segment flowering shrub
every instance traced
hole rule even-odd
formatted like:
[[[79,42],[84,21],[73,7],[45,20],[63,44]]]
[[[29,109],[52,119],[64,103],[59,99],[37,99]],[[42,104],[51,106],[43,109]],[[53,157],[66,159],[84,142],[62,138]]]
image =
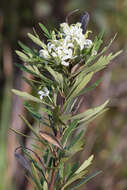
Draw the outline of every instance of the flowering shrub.
[[[16,158],[17,158],[22,166],[27,170],[29,175],[32,179],[35,189],[42,190],[66,190],[77,189],[100,172],[88,175],[88,168],[92,162],[93,158],[93,154],[81,164],[72,162],[71,160],[75,154],[83,149],[84,143],[84,135],[88,124],[98,116],[107,110],[106,106],[108,101],[97,107],[88,109],[81,113],[77,113],[77,109],[80,96],[95,88],[100,83],[100,79],[91,85],[89,85],[89,82],[95,73],[105,68],[113,58],[115,58],[121,51],[114,54],[102,55],[109,47],[113,40],[112,39],[108,46],[99,51],[100,46],[102,43],[102,33],[95,37],[94,42],[88,38],[90,31],[87,31],[87,26],[89,19],[88,13],[86,13],[82,18],[81,23],[72,24],[64,23],[60,24],[60,30],[56,32],[56,30],[49,32],[44,25],[39,24],[47,39],[47,45],[42,41],[37,34],[33,35],[28,32],[28,37],[41,48],[39,50],[35,49],[31,49],[19,41],[22,51],[16,51],[16,52],[25,64],[17,66],[22,70],[31,74],[34,79],[24,79],[31,86],[34,91],[34,95],[31,95],[26,92],[22,92],[14,89],[12,90],[15,94],[20,96],[25,99],[24,105],[33,118],[39,122],[40,126],[39,130],[33,127],[29,121],[22,116],[20,116],[25,123],[35,136],[36,141],[42,144],[43,148],[36,143],[33,147],[33,149],[23,146],[16,148],[15,153]],[[19,148],[23,150],[23,153],[18,153]],[[40,154],[35,153],[40,149]],[[31,103],[35,101],[35,105]]]

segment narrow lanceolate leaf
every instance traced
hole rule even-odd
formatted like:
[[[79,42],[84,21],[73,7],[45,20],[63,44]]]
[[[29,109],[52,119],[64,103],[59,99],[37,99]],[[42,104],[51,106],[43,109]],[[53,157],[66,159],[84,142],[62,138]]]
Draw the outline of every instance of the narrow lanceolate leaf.
[[[92,72],[90,73],[89,74],[85,76],[85,74],[84,76],[83,74],[81,78],[77,77],[75,82],[68,96],[68,97],[73,94],[72,93],[75,95],[76,92],[76,95],[80,93],[81,90],[85,88],[85,87],[91,79],[94,73]]]
[[[48,38],[51,38],[51,36],[46,27],[41,23],[39,23],[39,27],[40,26],[42,30]]]
[[[32,65],[25,65],[27,66],[23,69],[25,69],[27,73],[27,70],[29,73],[29,70],[32,75],[35,75],[40,78],[46,83],[48,84],[49,82],[50,85],[53,84],[53,81],[52,81],[48,78],[41,74],[39,70],[35,65],[31,66]]]
[[[90,180],[95,177],[101,173],[101,171],[94,173],[82,179],[81,179],[75,184],[70,187],[68,187],[70,188],[66,190],[73,190],[77,189],[81,186],[86,183]]]
[[[85,174],[86,176],[87,170],[81,172],[77,175],[73,175],[66,183],[61,189],[62,190],[63,190],[71,184],[79,179],[83,178],[84,176]]]
[[[20,51],[16,50],[16,54],[20,57],[21,60],[25,62],[29,62],[30,60],[30,58],[24,53]]]
[[[122,53],[122,51],[118,51],[120,52],[116,52],[115,54],[110,53],[109,55],[102,56],[98,59],[96,63],[92,65],[87,67],[83,66],[85,68],[82,68],[82,70],[79,76],[83,74],[85,75],[86,74],[90,72],[95,72],[95,73],[103,69],[117,56],[121,53]]]
[[[61,85],[62,88],[63,86],[63,76],[59,73],[55,71],[50,67],[46,66],[48,67],[46,67],[49,72],[53,77],[57,83]]]
[[[110,109],[106,108],[104,108],[103,110],[92,117],[86,121],[80,122],[78,124],[78,129],[83,129],[84,131],[85,133],[88,127],[88,124],[94,120],[98,117],[103,114]]]
[[[84,122],[88,120],[92,117],[99,113],[100,112],[105,108],[109,101],[108,99],[105,103],[100,106],[90,109],[88,109],[88,110],[84,112],[71,117],[71,119],[79,119],[79,123]]]
[[[48,190],[48,185],[46,181],[44,181],[43,185],[43,189],[46,190]]]
[[[40,131],[40,136],[45,140],[49,142],[55,146],[59,147],[62,151],[63,149],[63,148],[60,141],[54,136],[53,135],[46,132]]]
[[[42,189],[42,187],[38,173],[36,168],[33,163],[31,164],[32,168],[32,172],[33,178],[38,190]]]
[[[12,92],[17,95],[23,98],[23,99],[32,101],[38,103],[42,103],[42,101],[38,98],[35,97],[31,95],[26,92],[24,92],[14,89],[12,89]]]
[[[26,135],[12,128],[10,128],[12,131],[21,136],[23,136],[27,138],[31,138],[31,136]],[[34,140],[36,140],[35,137]]]
[[[27,126],[38,139],[40,140],[40,136],[38,134],[32,126],[25,118],[24,116],[20,115],[20,118],[24,121]]]
[[[40,120],[42,117],[40,114],[35,111],[31,105],[26,102],[25,101],[24,105],[27,110],[37,119]]]
[[[18,41],[18,43],[20,46],[24,51],[25,52],[29,55],[32,55],[33,53],[33,51],[27,46],[20,41]]]
[[[62,161],[59,166],[59,174],[62,179],[64,178],[64,163]]]
[[[74,98],[78,95],[79,95],[79,94],[82,90],[88,83],[91,79],[94,73],[92,72],[90,73],[83,78],[82,77],[82,81],[78,84],[74,87],[76,88],[72,87],[72,91],[71,89],[69,96],[68,94],[68,98],[64,106],[64,109],[66,109],[68,105],[73,99]]]
[[[75,173],[75,174],[79,174],[80,172],[84,170],[90,165],[91,165],[92,161],[94,157],[92,154],[88,159],[89,160],[84,161],[84,162]]]
[[[75,154],[77,152],[81,151],[83,149],[84,143],[84,131],[82,130],[79,134],[73,137],[68,147],[68,154]]]
[[[80,92],[78,96],[83,95],[83,94],[88,92],[94,89],[95,88],[101,83],[102,79],[101,78],[97,80],[97,81],[87,88],[85,88]]]
[[[90,56],[88,60],[86,61],[86,65],[87,65],[92,61],[96,59],[96,58],[100,56],[109,48],[116,37],[116,33],[114,37],[112,38],[114,39],[111,39],[107,46],[102,49],[102,51],[95,56]],[[103,33],[101,34],[100,32],[100,37],[98,38],[100,38],[98,42],[96,43],[95,41],[94,45],[95,43],[95,48],[97,52],[101,44],[102,40],[101,40]],[[96,40],[96,39],[95,38],[95,40]]]
[[[46,46],[40,39],[29,33],[28,32],[28,37],[35,43],[41,47],[45,49],[46,47]]]
[[[74,131],[77,126],[78,122],[76,120],[72,122],[66,129],[63,135],[62,139],[62,143],[63,145],[66,144],[67,141],[72,132]]]
[[[121,50],[119,51],[114,54],[111,53],[108,55],[103,56],[103,55],[96,61],[97,62],[91,65],[88,64],[92,61],[93,61],[94,57],[95,56],[89,58],[84,66],[83,66],[76,72],[72,75],[72,77],[76,76],[77,74],[79,79],[83,74],[84,76],[90,72],[94,72],[95,73],[105,68],[110,62],[111,61],[120,54],[122,53],[122,50]],[[102,54],[107,50],[107,47],[105,47],[102,51],[102,52],[96,55],[95,58],[99,57]]]

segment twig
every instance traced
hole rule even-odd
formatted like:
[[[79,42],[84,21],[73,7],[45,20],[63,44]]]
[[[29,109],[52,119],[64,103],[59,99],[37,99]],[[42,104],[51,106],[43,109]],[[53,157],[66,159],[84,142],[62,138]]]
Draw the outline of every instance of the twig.
[[[53,190],[54,182],[55,184],[56,172],[57,174],[56,169],[54,169],[52,175],[52,177],[51,182],[49,186],[49,190]]]

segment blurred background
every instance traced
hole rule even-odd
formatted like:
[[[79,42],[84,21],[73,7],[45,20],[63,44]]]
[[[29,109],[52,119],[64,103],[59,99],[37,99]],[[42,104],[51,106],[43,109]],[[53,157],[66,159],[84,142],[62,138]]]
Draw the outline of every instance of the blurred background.
[[[15,53],[15,49],[19,49],[17,42],[19,40],[31,47],[35,47],[27,37],[27,32],[32,32],[33,26],[44,41],[45,40],[37,24],[41,21],[49,30],[54,27],[58,28],[60,23],[65,21],[65,18],[68,13],[78,8],[80,11],[69,19],[71,23],[80,21],[80,17],[86,10],[90,15],[91,19],[87,29],[94,31],[90,36],[91,39],[103,29],[105,31],[104,38],[104,42],[103,46],[109,43],[111,38],[117,33],[116,39],[108,51],[112,51],[114,52],[123,49],[123,53],[112,62],[109,67],[96,76],[104,78],[102,82],[92,93],[87,94],[83,97],[84,103],[80,110],[81,111],[86,108],[103,103],[105,99],[110,99],[109,111],[91,123],[87,131],[85,139],[86,139],[84,151],[80,155],[81,162],[91,154],[95,155],[94,163],[90,170],[91,172],[100,170],[104,171],[98,176],[89,182],[82,190],[127,190],[127,64],[126,62],[127,54],[126,50],[127,46],[127,0],[54,0],[1,0],[0,3],[0,182],[0,190],[32,190],[32,188],[27,182],[24,176],[24,171],[18,164],[14,157],[14,149],[20,144],[18,144],[20,136],[14,134],[9,128],[11,127],[25,134],[29,134],[29,132],[18,116],[20,114],[27,115],[26,111],[23,106],[23,100],[11,94],[11,89],[14,88],[25,91],[30,92],[31,90],[27,84],[23,82],[22,77],[27,74],[21,72],[15,65],[15,63],[21,63],[16,54]],[[30,143],[25,138],[21,138],[22,142],[27,145]]]

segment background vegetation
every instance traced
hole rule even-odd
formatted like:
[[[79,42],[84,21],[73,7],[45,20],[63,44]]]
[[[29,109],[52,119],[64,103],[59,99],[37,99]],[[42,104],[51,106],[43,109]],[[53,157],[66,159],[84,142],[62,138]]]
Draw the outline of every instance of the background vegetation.
[[[29,46],[34,46],[28,38],[26,38],[27,32],[31,32],[33,27],[35,27],[39,34],[41,33],[37,23],[41,22],[46,25],[48,29],[55,27],[59,27],[59,23],[63,22],[68,12],[78,8],[80,9],[80,13],[72,18],[72,22],[80,20],[80,15],[84,13],[84,11],[88,11],[91,17],[88,29],[93,30],[93,34],[91,34],[91,38],[101,30],[104,29],[105,32],[104,39],[105,44],[108,44],[110,39],[117,33],[117,37],[110,50],[115,51],[120,49],[124,49],[124,52],[117,58],[113,62],[110,66],[99,75],[103,78],[101,85],[94,90],[92,94],[90,93],[83,97],[85,103],[80,107],[79,112],[91,106],[101,104],[105,99],[110,98],[110,110],[91,124],[88,129],[86,136],[85,150],[80,155],[80,159],[83,160],[88,157],[91,153],[95,153],[95,157],[92,171],[97,170],[103,170],[103,173],[98,176],[87,184],[85,190],[127,190],[127,169],[126,165],[127,161],[127,150],[126,146],[127,130],[127,83],[126,76],[127,68],[126,59],[127,55],[126,53],[127,39],[126,41],[127,27],[126,23],[127,17],[127,0],[109,0],[105,1],[99,0],[49,0],[21,0],[1,0],[0,17],[0,89],[0,178],[2,182],[0,185],[0,190],[18,190],[22,189],[31,190],[31,186],[27,182],[24,176],[24,172],[15,160],[13,152],[19,141],[20,141],[28,146],[30,141],[15,135],[9,128],[11,127],[24,133],[29,135],[29,132],[18,116],[20,114],[25,114],[28,118],[26,111],[23,107],[23,101],[18,97],[12,95],[11,90],[13,88],[29,92],[32,90],[29,87],[21,78],[26,74],[21,72],[18,68],[16,68],[15,63],[20,62],[14,51],[14,50],[19,48],[17,44],[18,40],[22,41]],[[44,40],[44,35],[40,37]],[[75,158],[79,160],[79,155]]]

